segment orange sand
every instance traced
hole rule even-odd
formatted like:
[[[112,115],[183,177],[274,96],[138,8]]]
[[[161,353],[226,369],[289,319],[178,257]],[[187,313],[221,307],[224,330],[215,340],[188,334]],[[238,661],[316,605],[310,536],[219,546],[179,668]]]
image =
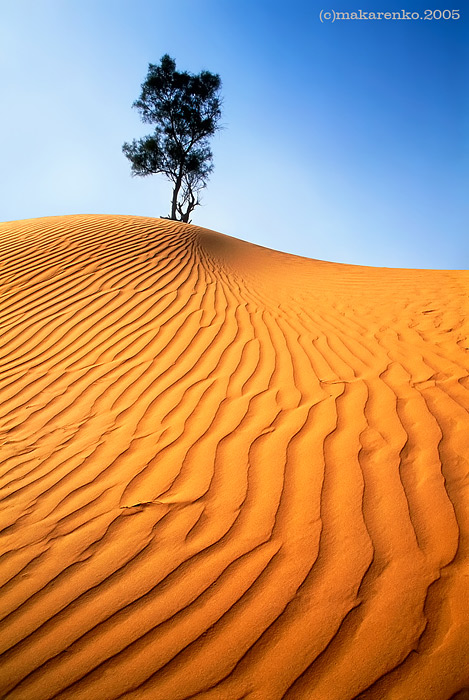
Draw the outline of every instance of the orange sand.
[[[381,700],[443,700],[468,697],[469,587],[469,516],[467,506],[469,446],[468,272],[382,269],[327,263],[276,252],[196,227],[158,219],[109,216],[69,216],[0,224],[0,445],[1,551],[0,696],[12,700],[184,700]]]

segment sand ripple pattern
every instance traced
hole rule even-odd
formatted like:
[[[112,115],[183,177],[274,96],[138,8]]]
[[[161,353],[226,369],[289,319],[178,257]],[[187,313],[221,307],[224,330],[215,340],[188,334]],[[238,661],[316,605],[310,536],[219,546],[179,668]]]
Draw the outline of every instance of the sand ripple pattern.
[[[279,253],[193,226],[163,220],[121,216],[71,216],[0,224],[0,588],[0,696],[9,700],[380,700],[443,700],[468,698],[469,588],[469,514],[467,506],[469,449],[469,277],[465,271],[388,270],[327,263]]]

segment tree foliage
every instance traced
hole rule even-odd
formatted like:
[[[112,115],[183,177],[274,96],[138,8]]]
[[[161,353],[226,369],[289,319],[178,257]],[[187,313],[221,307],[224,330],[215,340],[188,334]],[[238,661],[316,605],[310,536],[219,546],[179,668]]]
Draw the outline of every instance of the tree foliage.
[[[218,123],[221,116],[220,76],[204,70],[198,75],[176,71],[176,61],[165,53],[158,65],[150,64],[145,82],[141,85],[141,97],[132,104],[139,112],[144,123],[154,124],[155,128],[152,134],[123,145],[123,152],[130,161],[133,176],[144,176],[161,173],[173,182],[170,219],[188,222],[190,214],[200,202],[200,191],[207,186],[208,178],[213,169],[212,152],[209,146],[209,139],[219,128]]]

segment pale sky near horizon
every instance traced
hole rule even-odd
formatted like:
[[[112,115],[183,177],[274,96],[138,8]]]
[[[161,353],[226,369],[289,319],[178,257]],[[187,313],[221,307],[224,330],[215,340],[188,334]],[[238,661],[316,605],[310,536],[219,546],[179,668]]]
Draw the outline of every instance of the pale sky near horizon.
[[[3,102],[0,114],[1,164],[1,221],[79,213],[161,216],[168,214],[171,186],[163,177],[133,178],[121,144],[150,132],[130,105],[138,96],[150,62],[157,63],[166,52],[176,59],[177,69],[198,73],[203,68],[220,74],[223,84],[223,128],[212,141],[215,168],[200,207],[193,213],[192,222],[261,245],[303,256],[347,263],[381,266],[460,269],[469,267],[468,204],[468,11],[460,10],[461,19],[320,21],[319,10],[425,12],[430,3],[376,0],[367,6],[341,0],[309,1],[241,0],[0,0],[0,62]]]

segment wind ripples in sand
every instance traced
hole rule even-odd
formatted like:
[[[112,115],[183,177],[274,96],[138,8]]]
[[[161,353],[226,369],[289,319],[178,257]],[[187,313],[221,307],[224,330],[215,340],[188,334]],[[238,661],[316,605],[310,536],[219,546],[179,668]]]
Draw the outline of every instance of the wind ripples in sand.
[[[468,697],[468,484],[469,440],[468,273],[461,271],[384,270],[320,262],[279,253],[193,226],[136,217],[75,216],[0,224],[0,496],[1,502],[0,689],[8,700],[113,700],[118,698],[162,700],[353,700],[445,700]]]

